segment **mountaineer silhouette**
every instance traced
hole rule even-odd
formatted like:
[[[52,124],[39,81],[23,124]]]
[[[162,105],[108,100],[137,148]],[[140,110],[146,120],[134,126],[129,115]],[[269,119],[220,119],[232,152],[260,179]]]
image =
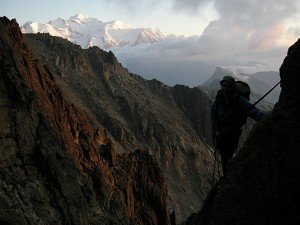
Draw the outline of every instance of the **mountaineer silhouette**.
[[[217,94],[211,110],[212,130],[213,138],[215,146],[221,157],[222,166],[223,174],[225,177],[228,162],[233,156],[234,153],[238,146],[240,135],[242,131],[242,127],[247,121],[247,116],[257,121],[263,118],[265,114],[248,101],[249,100],[250,90],[249,86],[245,83],[236,80],[231,76],[224,76],[220,82],[221,88]]]

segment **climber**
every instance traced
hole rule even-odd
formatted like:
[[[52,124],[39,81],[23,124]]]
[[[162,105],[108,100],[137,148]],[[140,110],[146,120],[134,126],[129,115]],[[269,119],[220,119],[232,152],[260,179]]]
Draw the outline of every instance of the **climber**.
[[[257,121],[263,118],[265,114],[253,105],[244,97],[237,92],[235,79],[231,76],[224,76],[220,82],[221,88],[218,92],[212,107],[211,115],[213,140],[214,140],[215,146],[219,153],[221,157],[222,166],[223,174],[225,177],[228,162],[233,156],[234,153],[238,146],[240,135],[242,130],[242,126],[247,122],[247,116]]]

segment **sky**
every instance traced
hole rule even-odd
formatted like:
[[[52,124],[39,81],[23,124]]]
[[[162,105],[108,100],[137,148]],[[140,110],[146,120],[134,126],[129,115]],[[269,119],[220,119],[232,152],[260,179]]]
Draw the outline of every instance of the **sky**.
[[[202,33],[204,29],[210,21],[218,16],[211,1],[203,0],[198,1],[190,0],[186,0],[184,4],[179,0],[90,0],[17,0],[1,0],[1,5],[0,12],[2,16],[4,15],[10,19],[15,18],[21,26],[28,21],[37,21],[41,23],[46,23],[59,17],[63,19],[67,19],[75,14],[80,13],[88,15],[99,19],[105,22],[116,20],[120,20],[136,27],[157,27],[166,33],[189,36],[192,35],[198,35]]]
[[[20,26],[29,21],[36,21],[42,23],[46,23],[57,18],[68,19],[78,13],[82,13],[99,19],[104,22],[119,20],[137,27],[157,27],[168,34],[176,35],[164,41],[151,46],[141,46],[135,49],[128,47],[120,49],[114,51],[119,61],[132,72],[141,75],[147,79],[157,79],[169,85],[180,84],[191,86],[197,86],[209,78],[218,66],[229,68],[237,72],[252,73],[271,70],[278,71],[286,55],[289,46],[296,42],[300,36],[300,7],[299,0],[183,0],[67,0],[53,0],[49,1],[33,0],[1,0],[0,15],[11,19],[16,18]]]

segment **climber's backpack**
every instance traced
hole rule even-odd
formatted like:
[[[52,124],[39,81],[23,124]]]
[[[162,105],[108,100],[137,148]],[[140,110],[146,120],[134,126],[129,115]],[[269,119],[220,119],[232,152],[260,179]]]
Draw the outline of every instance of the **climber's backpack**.
[[[246,82],[240,81],[236,81],[236,89],[239,94],[244,97],[248,100],[250,100],[250,87]]]

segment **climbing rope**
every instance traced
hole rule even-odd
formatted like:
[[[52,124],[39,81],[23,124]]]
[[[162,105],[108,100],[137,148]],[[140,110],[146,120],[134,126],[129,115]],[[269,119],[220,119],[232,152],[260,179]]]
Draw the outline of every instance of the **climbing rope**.
[[[215,136],[213,137],[214,153],[214,165],[212,178],[211,187],[211,191],[213,188],[216,177],[216,166],[218,170],[219,179],[221,176],[219,163],[218,154],[218,147],[216,143]],[[251,106],[247,111],[249,111],[257,104],[263,99],[272,91],[282,82],[280,80],[276,85],[271,88],[270,90],[254,103]]]
[[[248,111],[249,111],[257,104],[263,99],[272,91],[282,82],[280,81],[274,86],[264,95],[254,103],[252,105],[249,109]]]

